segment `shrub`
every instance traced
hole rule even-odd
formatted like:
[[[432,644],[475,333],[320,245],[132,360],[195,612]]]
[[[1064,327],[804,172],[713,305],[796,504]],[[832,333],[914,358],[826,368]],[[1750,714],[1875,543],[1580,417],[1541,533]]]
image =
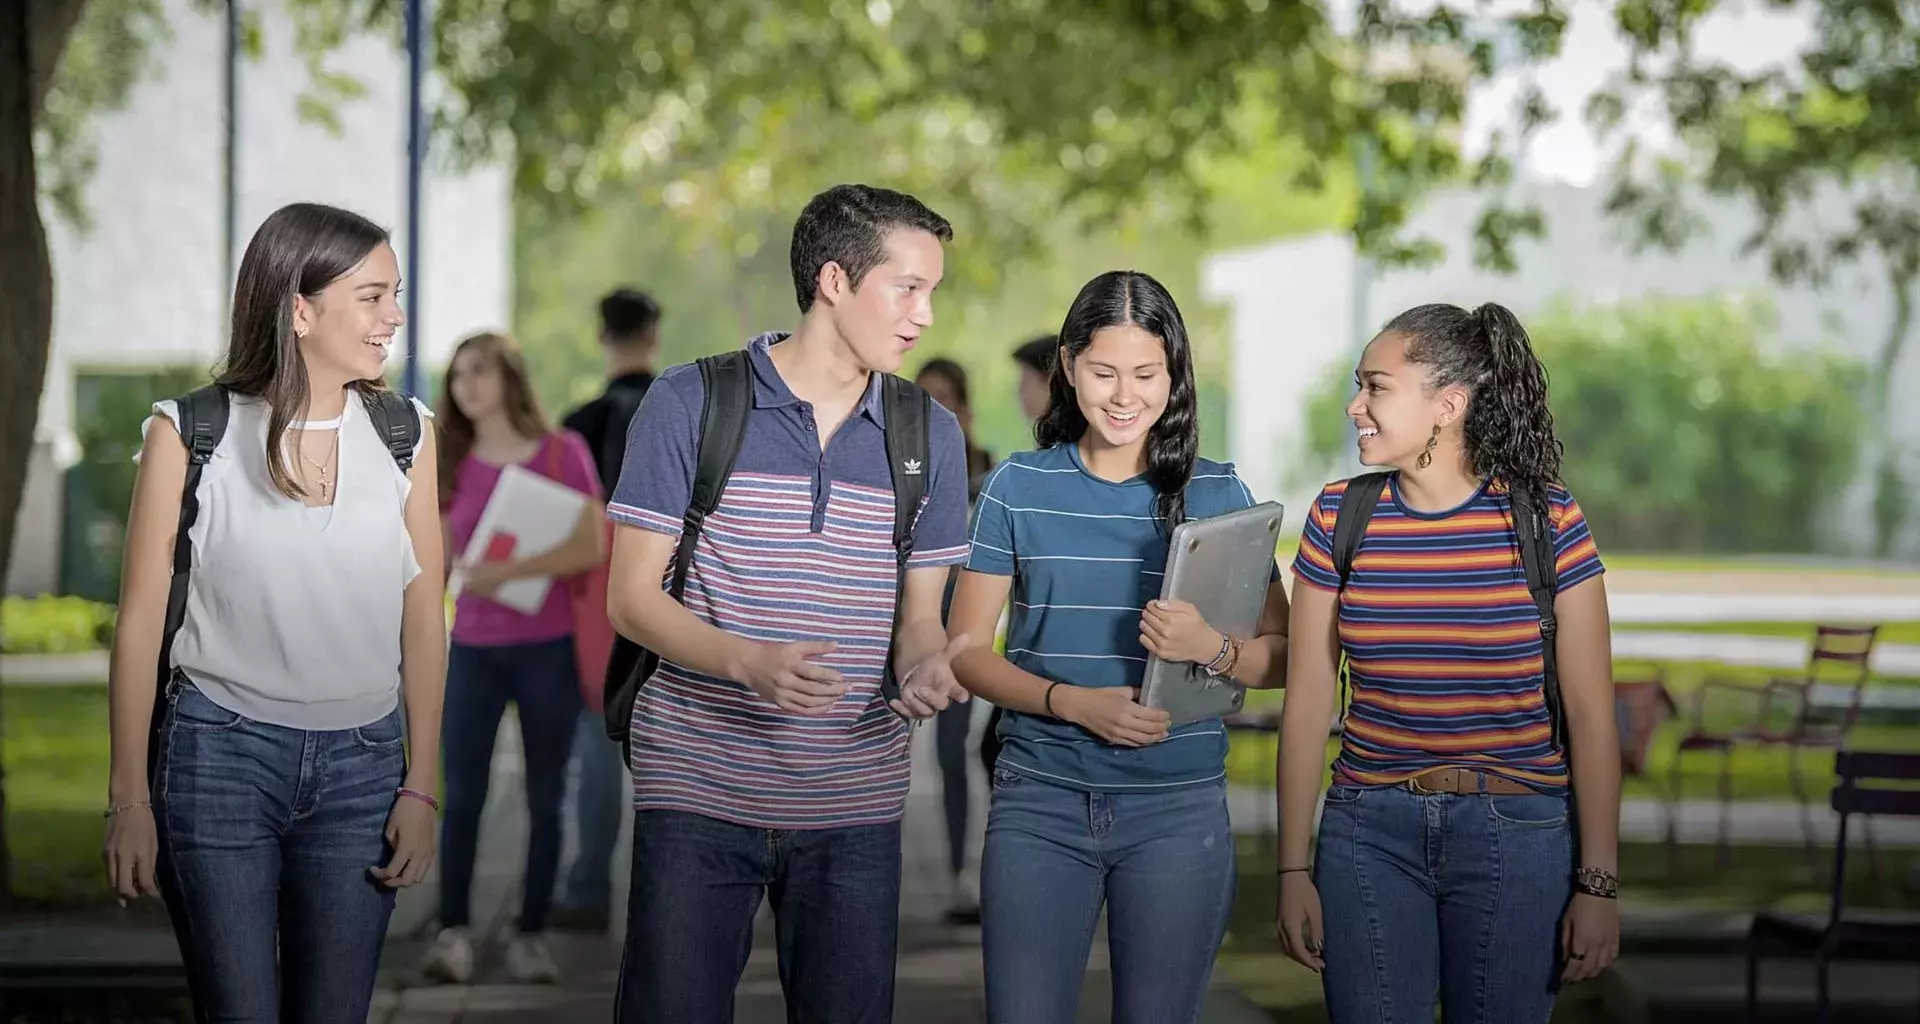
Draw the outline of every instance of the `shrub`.
[[[75,653],[102,649],[111,645],[115,618],[114,606],[75,597],[43,596],[33,598],[7,597],[0,604],[0,654],[54,654]]]

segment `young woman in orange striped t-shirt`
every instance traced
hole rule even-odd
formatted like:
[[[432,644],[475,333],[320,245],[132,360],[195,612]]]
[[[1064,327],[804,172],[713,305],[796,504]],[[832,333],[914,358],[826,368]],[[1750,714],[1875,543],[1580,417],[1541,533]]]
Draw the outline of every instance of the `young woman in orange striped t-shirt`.
[[[1358,393],[1346,411],[1358,429],[1359,461],[1389,473],[1329,484],[1309,512],[1294,570],[1288,693],[1282,723],[1280,928],[1289,954],[1322,974],[1331,1021],[1430,1022],[1437,994],[1445,1019],[1545,1024],[1561,982],[1597,975],[1617,954],[1616,855],[1620,780],[1602,566],[1579,506],[1558,482],[1562,448],[1553,431],[1544,372],[1515,316],[1493,303],[1470,311],[1436,303],[1397,316],[1367,347],[1355,375]],[[1309,843],[1340,656],[1347,657],[1351,695],[1311,865]],[[1549,630],[1528,586],[1515,512],[1552,545],[1536,562],[1555,582]],[[1343,567],[1334,549],[1341,506],[1348,501],[1373,504]],[[1557,655],[1557,695],[1546,683],[1547,654]]]

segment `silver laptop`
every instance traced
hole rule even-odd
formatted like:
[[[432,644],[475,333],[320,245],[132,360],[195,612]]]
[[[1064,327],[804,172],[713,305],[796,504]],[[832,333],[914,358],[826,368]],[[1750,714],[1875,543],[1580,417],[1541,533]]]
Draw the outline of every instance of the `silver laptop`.
[[[1172,534],[1161,599],[1190,602],[1213,628],[1244,639],[1255,635],[1268,593],[1284,509],[1279,502],[1267,502],[1223,515],[1181,523]],[[1175,726],[1238,711],[1244,704],[1245,689],[1223,677],[1211,677],[1200,664],[1164,661],[1150,654],[1141,688],[1143,705],[1168,710]]]

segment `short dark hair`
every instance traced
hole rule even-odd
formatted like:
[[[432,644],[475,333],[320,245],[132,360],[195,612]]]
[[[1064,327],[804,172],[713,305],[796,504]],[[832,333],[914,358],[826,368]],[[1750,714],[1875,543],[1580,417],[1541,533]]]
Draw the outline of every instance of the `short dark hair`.
[[[1024,342],[1013,351],[1012,356],[1015,361],[1044,377],[1050,376],[1059,345],[1058,336],[1053,334],[1043,334]]]
[[[923,364],[915,374],[915,381],[930,375],[944,378],[960,403],[966,405],[970,405],[967,371],[958,362],[946,357],[934,357]]]
[[[633,288],[620,288],[608,294],[600,301],[599,308],[603,337],[609,341],[620,344],[631,344],[641,340],[658,325],[662,314],[661,308],[653,298],[645,293]]]
[[[839,263],[856,290],[867,273],[884,261],[886,233],[899,227],[926,231],[945,243],[952,240],[951,223],[914,197],[901,192],[859,184],[840,184],[818,194],[809,201],[795,223],[790,255],[797,303],[802,314],[809,312],[814,302],[820,270],[829,262]]]

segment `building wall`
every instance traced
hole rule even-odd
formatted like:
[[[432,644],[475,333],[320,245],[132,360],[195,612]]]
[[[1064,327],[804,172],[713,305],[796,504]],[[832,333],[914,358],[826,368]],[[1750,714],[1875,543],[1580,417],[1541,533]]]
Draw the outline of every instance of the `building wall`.
[[[85,233],[44,207],[56,281],[53,342],[36,435],[36,451],[6,589],[11,594],[52,590],[58,576],[59,471],[79,457],[72,431],[73,378],[77,372],[186,365],[210,368],[225,352],[224,316],[231,285],[222,279],[222,213],[224,20],[201,12],[190,0],[164,0],[173,37],[154,49],[152,70],[123,109],[95,119],[100,161],[85,197],[94,225]],[[366,93],[338,107],[339,134],[302,120],[295,102],[307,84],[303,62],[294,54],[291,22],[277,5],[258,5],[267,46],[260,58],[241,62],[237,92],[236,250],[278,206],[301,199],[351,208],[390,228],[405,267],[406,55],[387,38],[357,38],[328,61],[328,68],[357,78]],[[458,338],[473,329],[506,327],[511,313],[511,184],[502,166],[462,171],[432,165],[423,188],[423,282],[408,282],[405,303],[416,322],[399,336],[402,347],[419,336],[427,366],[445,358]]]

